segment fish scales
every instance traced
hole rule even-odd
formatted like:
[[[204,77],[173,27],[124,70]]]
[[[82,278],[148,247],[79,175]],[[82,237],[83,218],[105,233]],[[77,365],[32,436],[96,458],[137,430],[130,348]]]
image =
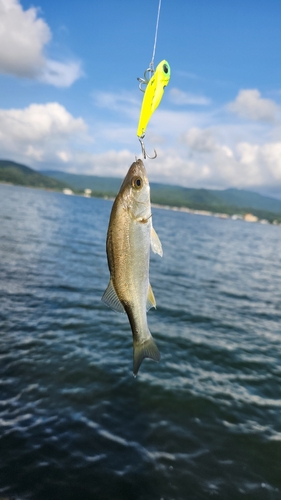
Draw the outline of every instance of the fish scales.
[[[151,307],[156,307],[155,299],[149,281],[149,271],[150,249],[162,256],[162,247],[159,239],[153,228],[150,200],[150,187],[142,160],[136,160],[131,166],[121,186],[112,208],[108,229],[106,249],[110,274],[110,281],[102,299],[108,306],[119,312],[126,312],[132,329],[134,357],[133,372],[136,376],[143,359],[147,357],[156,361],[160,361],[160,354],[147,325],[147,310]]]

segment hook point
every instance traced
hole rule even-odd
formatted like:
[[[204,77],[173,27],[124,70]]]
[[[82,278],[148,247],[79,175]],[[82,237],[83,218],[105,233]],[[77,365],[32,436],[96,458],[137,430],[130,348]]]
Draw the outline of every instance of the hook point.
[[[141,146],[142,152],[144,159],[148,158],[151,159],[155,159],[157,157],[157,153],[155,149],[154,150],[154,156],[152,156],[148,155],[145,149],[144,140],[143,142],[144,135],[143,137],[139,137],[139,139]]]

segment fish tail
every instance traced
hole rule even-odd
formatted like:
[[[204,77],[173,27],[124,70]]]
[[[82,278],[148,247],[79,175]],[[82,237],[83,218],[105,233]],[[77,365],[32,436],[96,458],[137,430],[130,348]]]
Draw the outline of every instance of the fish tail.
[[[139,343],[134,340],[133,351],[133,373],[135,377],[136,377],[142,362],[145,358],[149,358],[157,362],[161,361],[160,360],[160,353],[152,336],[143,343]]]

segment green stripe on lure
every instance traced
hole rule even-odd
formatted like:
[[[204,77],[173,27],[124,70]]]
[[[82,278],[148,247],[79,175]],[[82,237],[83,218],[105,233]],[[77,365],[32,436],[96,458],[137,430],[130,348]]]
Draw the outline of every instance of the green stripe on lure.
[[[170,79],[170,68],[169,64],[166,60],[162,60],[158,65],[155,71],[150,79],[147,84],[143,99],[142,104],[139,121],[137,132],[137,136],[142,139],[145,135],[147,125],[153,113],[159,105],[161,101],[165,88],[168,84]]]

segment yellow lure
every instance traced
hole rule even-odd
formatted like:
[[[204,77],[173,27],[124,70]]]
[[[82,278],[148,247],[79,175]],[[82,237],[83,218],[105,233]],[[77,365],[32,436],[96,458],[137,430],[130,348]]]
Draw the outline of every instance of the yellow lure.
[[[153,75],[148,82],[143,98],[139,121],[137,132],[137,136],[140,138],[144,137],[147,125],[153,113],[156,109],[160,103],[164,92],[165,87],[168,85],[170,78],[170,66],[166,60],[162,60],[158,65]]]

